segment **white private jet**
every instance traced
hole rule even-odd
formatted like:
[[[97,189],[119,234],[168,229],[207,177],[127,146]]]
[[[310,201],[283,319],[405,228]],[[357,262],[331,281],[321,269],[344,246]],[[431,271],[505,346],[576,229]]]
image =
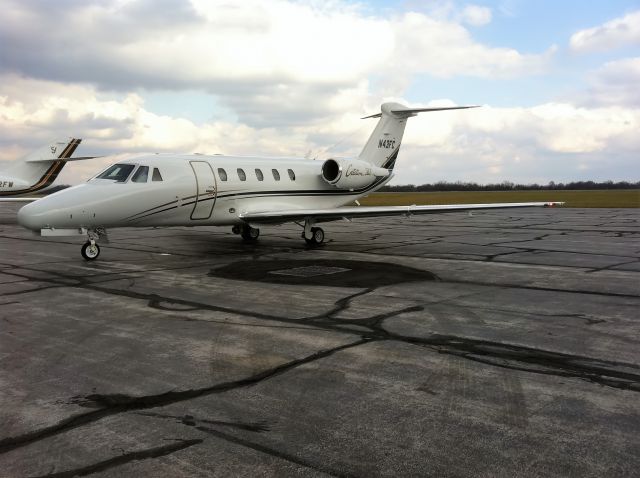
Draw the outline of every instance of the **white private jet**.
[[[68,161],[73,161],[92,158],[90,157],[80,157],[70,158],[81,143],[81,139],[71,138],[65,141],[55,141],[31,153],[19,160],[14,161],[5,172],[0,172],[0,201],[35,201],[37,197],[26,197],[25,194],[31,194],[37,192],[41,192],[53,184]]]
[[[425,214],[472,210],[557,205],[552,202],[378,207],[341,207],[377,190],[391,179],[407,119],[422,112],[472,108],[468,106],[430,108],[410,108],[394,102],[381,105],[381,112],[365,118],[380,118],[358,158],[317,160],[195,155],[149,155],[116,163],[83,184],[58,192],[27,205],[18,212],[18,223],[44,236],[61,236],[80,235],[89,238],[80,251],[86,260],[96,259],[101,251],[97,243],[108,227],[228,225],[246,241],[255,241],[259,235],[259,225],[297,222],[303,229],[302,236],[310,246],[324,242],[324,232],[316,223],[362,217]]]

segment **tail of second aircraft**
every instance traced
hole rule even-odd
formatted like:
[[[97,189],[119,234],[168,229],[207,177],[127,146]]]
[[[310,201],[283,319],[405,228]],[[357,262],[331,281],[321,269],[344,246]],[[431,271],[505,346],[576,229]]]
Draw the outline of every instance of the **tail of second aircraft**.
[[[397,158],[407,119],[421,112],[427,112],[473,108],[477,106],[436,107],[428,108],[410,108],[398,103],[384,103],[381,107],[381,112],[364,118],[380,118],[373,132],[369,138],[358,158],[360,160],[365,161],[377,167],[381,167],[389,170],[393,170]]]
[[[12,196],[36,192],[50,186],[55,180],[82,140],[71,138],[65,141],[55,141],[29,154],[20,160],[14,161],[12,165],[7,169],[6,173],[0,174],[0,196]],[[77,160],[86,158],[73,158]]]

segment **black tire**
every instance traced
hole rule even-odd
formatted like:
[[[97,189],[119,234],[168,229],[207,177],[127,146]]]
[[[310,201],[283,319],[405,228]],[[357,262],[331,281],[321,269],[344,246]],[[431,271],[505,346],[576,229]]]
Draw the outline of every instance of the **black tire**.
[[[310,240],[303,236],[307,245],[312,246],[317,246],[324,242],[324,232],[322,228],[316,227],[312,227],[311,232],[312,236]]]
[[[241,235],[244,241],[251,242],[253,242],[257,240],[261,231],[257,228],[253,228],[249,226],[245,226],[243,227],[242,228]]]
[[[325,237],[323,229],[318,227],[315,227],[311,229],[312,235],[312,241],[316,244],[318,245],[323,243]]]
[[[241,233],[241,227],[237,225],[233,225],[235,226],[232,226],[232,233],[237,235]]]
[[[97,243],[92,245],[90,241],[88,241],[81,247],[81,252],[82,256],[85,260],[90,261],[94,260],[98,257],[100,253],[100,249]]]

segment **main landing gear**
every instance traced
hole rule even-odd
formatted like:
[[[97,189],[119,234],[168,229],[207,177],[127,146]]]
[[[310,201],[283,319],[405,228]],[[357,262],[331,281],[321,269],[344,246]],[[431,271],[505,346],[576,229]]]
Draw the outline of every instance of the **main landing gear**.
[[[245,242],[255,242],[258,238],[260,234],[260,230],[258,228],[254,228],[248,225],[236,225],[232,227],[232,232],[235,234],[240,234],[242,238]]]
[[[303,236],[306,243],[311,246],[316,246],[324,242],[325,235],[323,229],[319,227],[312,227],[311,230],[311,238],[306,238],[303,232],[302,238]]]
[[[323,229],[319,227],[313,227],[314,222],[308,218],[305,222],[304,229],[302,235],[307,245],[311,246],[315,246],[319,245],[324,242],[325,235]]]
[[[102,234],[106,239],[106,231],[102,228],[96,228],[87,230],[88,241],[82,246],[81,251],[81,255],[85,260],[90,261],[97,259],[100,253],[100,248],[97,242]]]
[[[317,246],[323,243],[325,239],[325,234],[322,228],[314,226],[314,220],[308,219],[304,222],[303,231],[301,236],[309,246]],[[232,232],[237,235],[241,235],[242,239],[246,242],[255,242],[258,238],[260,234],[260,229],[251,227],[247,224],[237,225],[232,226]],[[303,224],[297,223],[301,226]]]

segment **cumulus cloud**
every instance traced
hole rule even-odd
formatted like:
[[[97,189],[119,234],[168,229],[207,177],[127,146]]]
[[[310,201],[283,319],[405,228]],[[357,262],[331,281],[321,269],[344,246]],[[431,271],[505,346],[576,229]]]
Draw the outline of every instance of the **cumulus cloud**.
[[[108,158],[70,164],[64,171],[60,181],[74,183],[86,179],[114,160],[111,156],[119,153],[144,154],[151,152],[220,153],[243,155],[261,154],[267,156],[302,156],[309,150],[319,150],[320,146],[307,139],[309,131],[299,127],[283,128],[258,128],[223,120],[198,125],[185,118],[157,114],[146,109],[142,96],[134,93],[107,94],[87,85],[70,85],[51,81],[30,79],[14,75],[0,75],[0,161],[15,160],[55,138],[84,137],[83,154],[110,155]]]
[[[480,26],[485,25],[491,22],[492,18],[492,14],[491,9],[487,7],[470,4],[463,7],[463,8],[460,14],[460,19],[464,22],[470,25],[476,26]]]
[[[393,23],[396,41],[394,63],[399,71],[410,73],[421,73],[446,78],[458,75],[473,76],[485,78],[508,78],[539,73],[543,71],[555,51],[555,47],[550,47],[545,53],[532,55],[523,54],[512,48],[498,48],[485,46],[474,41],[468,30],[459,24],[435,20],[423,14],[409,12]]]
[[[624,46],[640,45],[640,10],[628,14],[622,17],[617,18],[595,27],[581,30],[572,35],[570,39],[570,46],[572,50],[580,52],[605,51]]]
[[[629,179],[629,166],[637,160],[636,153],[640,148],[640,138],[635,132],[640,126],[640,111],[618,107],[584,108],[565,103],[547,103],[528,108],[496,108],[488,106],[463,112],[442,113],[438,115],[423,115],[409,123],[403,147],[403,162],[408,168],[398,168],[397,183],[416,183],[416,177],[428,177],[432,180],[474,180],[484,182],[499,182],[506,179],[524,182],[547,182],[551,180],[573,180],[589,174],[601,175],[600,179]],[[551,170],[555,176],[548,176]]]
[[[461,10],[458,20],[434,17],[424,13],[411,12],[383,17],[367,14],[357,6],[335,1],[329,3],[251,0],[235,3],[218,0],[164,0],[160,3],[147,0],[84,2],[67,1],[64,7],[55,9],[55,24],[51,22],[53,11],[34,0],[10,0],[3,11],[4,20],[0,25],[0,71],[65,82],[93,84],[104,90],[128,91],[138,89],[200,89],[216,95],[251,126],[263,126],[262,120],[278,124],[334,114],[335,97],[360,88],[363,81],[374,75],[390,87],[386,94],[400,94],[408,78],[415,73],[447,77],[459,74],[483,77],[512,77],[539,72],[545,68],[554,50],[538,54],[522,54],[515,49],[490,47],[477,42],[460,22],[477,25],[490,21],[491,11],[485,7],[468,5]],[[303,98],[314,98],[312,105]]]
[[[86,138],[82,153],[112,154],[123,152],[190,152],[302,157],[308,154],[319,159],[357,155],[375,125],[375,120],[360,120],[353,110],[336,113],[326,121],[287,127],[256,128],[243,124],[220,120],[198,125],[184,118],[156,114],[146,108],[143,98],[135,94],[105,94],[90,86],[76,86],[4,75],[0,79],[0,158],[8,161],[56,137],[75,135]],[[548,103],[529,108],[497,108],[486,106],[480,109],[455,112],[428,113],[409,120],[394,183],[416,183],[447,179],[487,181],[518,180],[525,182],[575,179],[594,172],[593,168],[607,166],[604,178],[626,178],[622,164],[640,151],[640,111],[613,106],[592,108],[578,107],[565,103]],[[113,159],[108,159],[73,164],[65,170],[62,181],[77,182],[92,175]],[[604,159],[612,155],[617,157],[615,165]],[[447,99],[429,104],[452,104]]]
[[[357,155],[376,122],[357,118],[377,111],[382,101],[401,101],[407,85],[417,74],[440,78],[471,77],[502,79],[545,72],[556,49],[528,55],[513,48],[488,46],[477,41],[464,25],[481,26],[491,21],[491,9],[470,4],[441,16],[428,12],[393,13],[385,17],[369,14],[356,3],[273,0],[237,2],[194,0],[119,0],[42,2],[9,0],[4,9],[0,28],[0,160],[10,160],[56,137],[79,136],[86,138],[81,154],[141,153],[149,151],[219,153],[245,155],[330,157]],[[581,174],[598,174],[597,167],[615,154],[617,162],[610,170],[618,172],[640,146],[636,137],[640,124],[631,81],[637,80],[637,58],[608,63],[592,76],[590,100],[576,105],[564,102],[548,103],[528,108],[493,108],[422,115],[409,121],[395,183],[458,179],[481,181],[519,180],[524,182],[575,179]],[[157,113],[145,100],[145,92],[151,90],[206,91],[231,115],[199,124],[174,112]],[[94,173],[110,159],[73,164],[64,170],[62,181],[76,182]],[[617,172],[600,178],[621,177]]]
[[[618,105],[622,107],[635,108],[640,107],[640,65],[640,57],[636,57],[617,60],[608,62],[598,69],[590,74],[588,79],[589,87],[581,102],[587,105],[606,106]]]

